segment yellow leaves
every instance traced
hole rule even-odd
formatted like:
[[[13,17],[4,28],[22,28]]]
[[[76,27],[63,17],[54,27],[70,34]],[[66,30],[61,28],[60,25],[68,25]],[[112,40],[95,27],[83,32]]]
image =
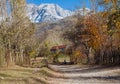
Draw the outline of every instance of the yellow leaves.
[[[79,50],[75,50],[73,53],[74,57],[77,58],[82,58],[82,52]]]
[[[49,43],[48,41],[45,41],[44,44],[46,48],[48,47]]]
[[[75,56],[80,56],[81,54],[82,53],[78,50],[74,51],[74,53]]]
[[[102,17],[104,17],[108,16],[109,13],[108,12],[104,12],[100,15],[102,15]]]
[[[111,0],[113,4],[113,5],[115,8],[117,4],[117,0]]]
[[[116,22],[116,26],[119,30],[120,28],[120,22]]]
[[[116,33],[117,33],[117,30],[110,30],[109,29],[108,34],[111,36]]]
[[[116,21],[117,20],[113,20],[114,24]]]
[[[117,10],[113,8],[111,12],[111,13],[115,13]]]
[[[112,12],[108,19],[108,28],[113,30],[114,27],[114,31],[115,30],[120,28],[120,11],[118,10],[116,10],[113,14]]]
[[[35,56],[36,52],[34,51],[32,51],[29,53],[31,57]]]
[[[103,35],[102,37],[103,29],[102,29],[103,27],[105,32],[107,29],[107,25],[104,24],[102,27],[100,24],[98,18],[97,18],[94,16],[87,18],[86,21],[86,25],[88,29],[87,31],[90,33],[90,39],[87,43],[89,47],[91,47],[95,49],[99,49],[101,45],[103,42]],[[106,14],[106,13],[105,12],[105,14]],[[101,29],[100,30],[100,28],[101,28]]]
[[[92,37],[90,41],[88,43],[89,47],[93,47],[91,48],[96,49],[100,48],[100,46],[102,42],[102,38],[98,35],[97,35],[93,37]]]
[[[106,29],[108,26],[106,25],[104,25],[101,27]]]
[[[117,0],[105,0],[103,1],[107,4],[111,2],[112,2],[112,3],[115,7],[117,3]]]
[[[10,0],[12,11],[11,10],[12,15],[15,19],[19,19],[24,18],[26,17],[26,13],[25,10],[26,12],[25,5],[26,5],[25,0]]]
[[[108,4],[110,1],[111,0],[104,0],[104,2]]]

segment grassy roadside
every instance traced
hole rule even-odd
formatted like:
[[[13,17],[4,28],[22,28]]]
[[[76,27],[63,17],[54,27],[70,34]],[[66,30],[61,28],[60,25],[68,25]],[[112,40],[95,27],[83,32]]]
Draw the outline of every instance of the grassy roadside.
[[[14,67],[12,68],[7,68],[9,69],[3,68],[1,68],[0,71],[0,84],[47,84],[46,80],[45,82],[45,77],[41,71],[42,68],[31,68],[17,67],[18,68]]]

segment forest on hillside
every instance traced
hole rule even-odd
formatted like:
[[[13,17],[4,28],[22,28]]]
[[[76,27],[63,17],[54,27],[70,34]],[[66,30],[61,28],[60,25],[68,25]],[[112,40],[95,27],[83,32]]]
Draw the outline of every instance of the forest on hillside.
[[[42,41],[46,38],[47,38],[47,34],[43,35],[43,37],[39,38],[36,35],[37,29],[34,22],[33,24],[29,19],[26,14],[26,0],[4,0],[0,1],[0,20],[1,18],[0,25],[0,67],[4,66],[21,65],[19,66],[27,65],[31,65],[31,58],[35,58],[41,56],[45,58],[47,58],[46,62],[49,63],[49,61],[55,63],[57,62],[60,55],[67,56],[70,58],[70,62],[73,64],[85,63],[86,64],[94,64],[115,65],[119,65],[120,63],[120,1],[118,0],[90,0],[91,4],[91,12],[87,14],[79,15],[75,16],[77,17],[77,22],[76,22],[74,27],[67,30],[61,33],[62,35],[62,39],[57,39],[58,41],[63,40],[64,40],[65,44],[70,46],[68,46],[62,53],[59,49],[53,53],[51,53],[49,44],[51,44],[47,41]],[[61,37],[58,33],[59,31],[58,29],[57,32],[50,32],[49,30],[49,33],[54,33],[56,34],[48,38],[49,40],[50,38],[55,39]],[[85,6],[83,8],[83,13],[86,11]],[[97,9],[101,8],[101,10]]]

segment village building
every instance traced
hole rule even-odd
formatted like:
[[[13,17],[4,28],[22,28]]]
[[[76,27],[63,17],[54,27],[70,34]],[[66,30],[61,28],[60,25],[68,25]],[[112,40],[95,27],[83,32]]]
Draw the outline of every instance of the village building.
[[[66,45],[60,45],[58,46],[54,46],[49,50],[53,53],[56,53],[58,51],[62,52],[63,54],[66,48]]]

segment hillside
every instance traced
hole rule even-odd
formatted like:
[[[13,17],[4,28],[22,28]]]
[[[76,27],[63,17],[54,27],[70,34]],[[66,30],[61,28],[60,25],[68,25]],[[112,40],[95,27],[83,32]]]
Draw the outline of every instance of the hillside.
[[[57,45],[59,45],[69,43],[69,42],[63,39],[62,35],[65,31],[70,29],[73,28],[76,23],[77,19],[77,17],[75,16],[69,16],[71,17],[67,17],[63,19],[53,23],[47,23],[49,22],[45,23],[38,23],[36,24],[37,32],[37,36],[41,39],[42,39],[43,42],[46,41],[50,43],[50,46]]]

